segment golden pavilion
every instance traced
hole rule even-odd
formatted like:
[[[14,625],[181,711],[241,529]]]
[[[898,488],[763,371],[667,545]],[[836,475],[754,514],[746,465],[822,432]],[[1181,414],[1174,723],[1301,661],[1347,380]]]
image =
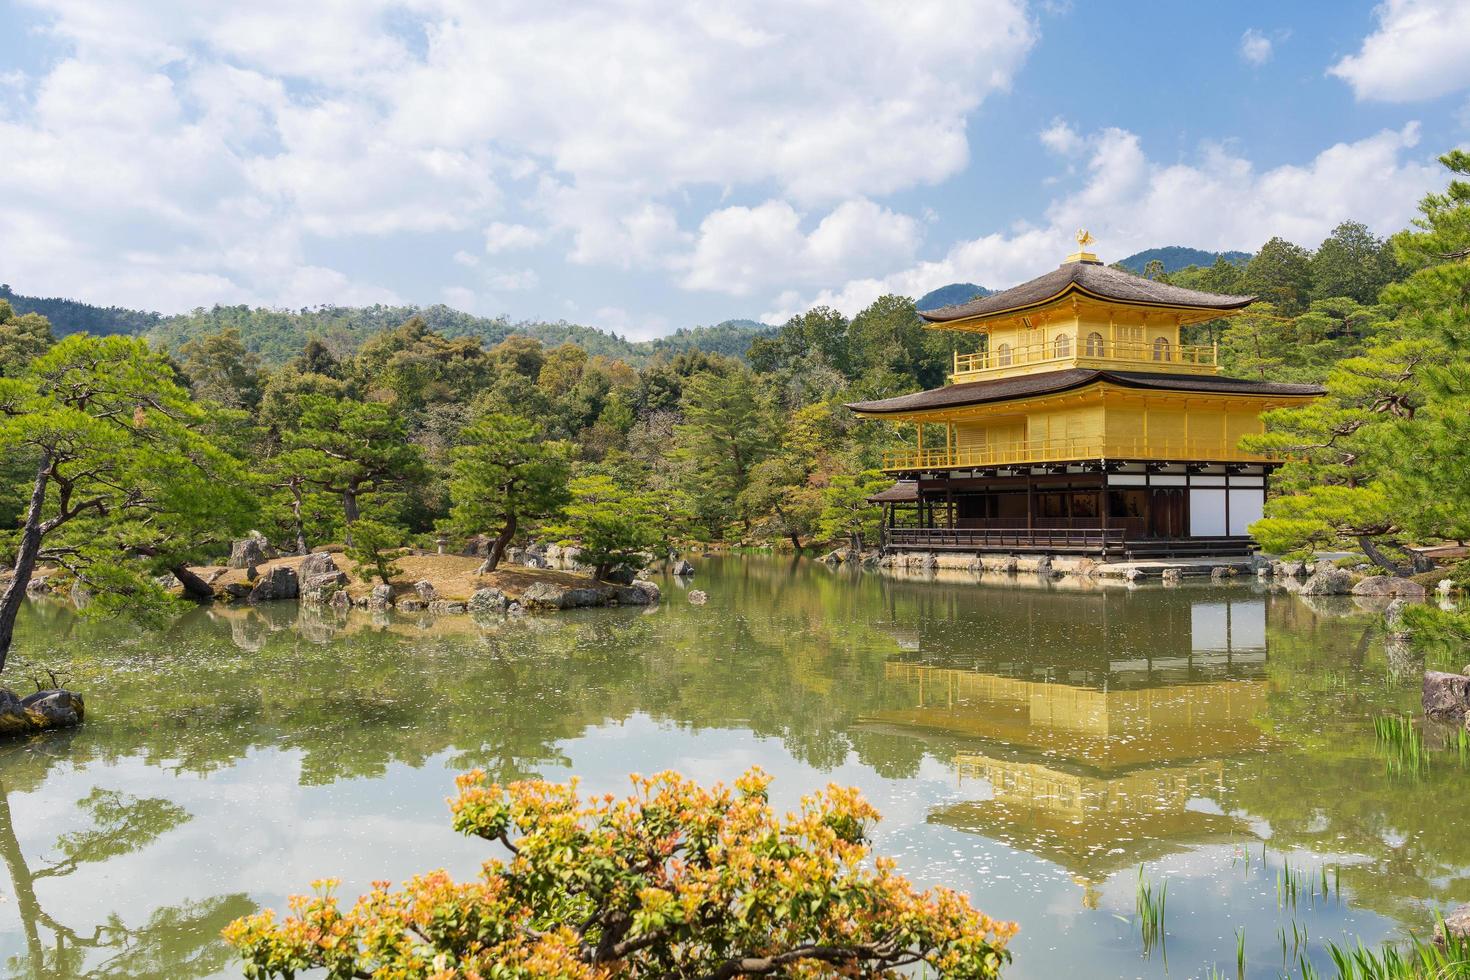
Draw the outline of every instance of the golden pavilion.
[[[1262,516],[1273,460],[1239,449],[1240,437],[1262,431],[1262,411],[1307,403],[1322,393],[1321,387],[1232,378],[1219,375],[1217,346],[1181,343],[1183,327],[1240,313],[1255,297],[1215,294],[1169,285],[1103,265],[1087,248],[1093,238],[1079,230],[1079,248],[1058,269],[1010,289],[965,303],[919,313],[931,328],[979,334],[978,351],[955,354],[950,384],[937,389],[847,406],[862,417],[915,424],[915,447],[886,455],[882,467],[899,481],[872,500],[885,505],[885,546],[901,550],[1039,551],[1125,557],[1248,554],[1253,546],[1246,527]]]

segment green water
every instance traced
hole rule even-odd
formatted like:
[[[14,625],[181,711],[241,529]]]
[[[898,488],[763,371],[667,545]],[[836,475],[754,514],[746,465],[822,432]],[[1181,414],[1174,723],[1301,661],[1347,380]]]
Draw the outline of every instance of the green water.
[[[664,581],[668,602],[651,609],[594,610],[477,626],[467,618],[299,616],[295,606],[201,609],[154,633],[124,623],[81,620],[65,606],[45,604],[26,611],[8,679],[17,686],[40,666],[60,667],[88,698],[90,718],[80,731],[0,748],[1,957],[12,976],[236,976],[216,934],[231,917],[283,901],[318,876],[341,876],[343,894],[438,866],[468,877],[488,852],[450,832],[444,803],[456,771],[482,766],[498,777],[579,775],[590,790],[622,790],[626,773],[674,768],[704,780],[729,779],[756,763],[775,775],[778,803],[829,780],[859,786],[886,814],[875,840],[915,881],[964,889],[986,913],[1021,922],[1011,977],[1201,976],[1211,964],[1235,976],[1237,930],[1243,928],[1250,976],[1280,976],[1302,931],[1320,969],[1322,940],[1357,935],[1372,943],[1427,923],[1431,906],[1470,900],[1470,772],[1430,734],[1429,768],[1404,767],[1375,737],[1374,718],[1417,707],[1419,664],[1384,643],[1373,614],[1348,600],[1313,601],[1243,585],[1129,589],[1022,580],[902,580],[765,557],[703,560],[694,583],[710,602],[692,607],[676,582]],[[1141,863],[1147,880],[1166,887],[1165,946],[1144,957],[1134,903]],[[1299,882],[1293,908],[1282,866]]]

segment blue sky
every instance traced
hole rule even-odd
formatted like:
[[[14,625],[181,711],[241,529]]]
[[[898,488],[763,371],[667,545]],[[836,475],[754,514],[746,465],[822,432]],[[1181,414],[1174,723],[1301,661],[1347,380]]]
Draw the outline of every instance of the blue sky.
[[[1079,224],[1092,229],[1105,260],[1158,244],[1253,250],[1274,233],[1314,246],[1338,221],[1354,217],[1386,235],[1407,222],[1420,195],[1445,183],[1434,156],[1470,137],[1470,7],[1461,0],[1263,4],[1098,3],[1008,0],[752,0],[744,4],[639,0],[551,5],[491,0],[257,0],[249,4],[189,0],[0,0],[0,277],[18,291],[173,311],[221,302],[293,307],[326,303],[445,303],[481,314],[580,321],[639,337],[740,316],[778,321],[817,302],[854,312],[885,291],[917,294],[954,280],[1006,287],[1059,262]]]

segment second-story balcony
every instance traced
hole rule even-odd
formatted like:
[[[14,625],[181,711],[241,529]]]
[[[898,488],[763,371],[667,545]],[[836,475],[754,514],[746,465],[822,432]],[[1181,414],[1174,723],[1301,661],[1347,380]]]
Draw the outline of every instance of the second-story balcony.
[[[1152,343],[1103,340],[1094,334],[1079,344],[1066,335],[1051,343],[1012,346],[1000,343],[994,350],[954,355],[952,383],[963,383],[1003,376],[1077,367],[1194,374],[1218,374],[1218,350],[1216,345],[1195,345],[1173,344],[1163,341]]]
[[[973,446],[927,449],[907,449],[884,453],[881,466],[885,472],[898,473],[1108,460],[1125,460],[1241,462],[1265,462],[1273,457],[1242,451],[1234,442],[1220,437],[1177,438],[1112,436],[1108,437],[1044,439],[1002,442]]]

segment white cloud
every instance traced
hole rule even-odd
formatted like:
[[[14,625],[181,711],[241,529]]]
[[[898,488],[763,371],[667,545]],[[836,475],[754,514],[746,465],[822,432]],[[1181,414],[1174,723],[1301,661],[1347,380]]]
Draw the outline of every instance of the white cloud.
[[[881,207],[863,198],[844,202],[827,214],[809,233],[802,231],[802,216],[786,201],[772,200],[755,207],[733,206],[712,213],[703,220],[694,249],[684,263],[688,267],[683,280],[685,288],[717,291],[742,296],[773,285],[830,282],[834,277],[857,275],[888,268],[911,259],[920,241],[920,226],[913,218]]]
[[[1470,87],[1470,4],[1460,0],[1387,0],[1376,9],[1377,28],[1365,38],[1358,53],[1344,57],[1329,69],[1329,73],[1350,83],[1357,99],[1402,102],[1434,98]]]
[[[1040,140],[1048,149],[1057,154],[1065,156],[1069,156],[1079,151],[1084,145],[1083,140],[1074,128],[1065,119],[1058,118],[1053,120],[1050,126],[1039,134]]]
[[[6,86],[20,93],[0,115],[0,142],[8,151],[0,182],[0,259],[18,287],[176,309],[217,285],[213,298],[279,303],[312,285],[341,291],[311,301],[338,301],[372,291],[345,274],[283,274],[283,262],[307,267],[314,239],[334,238],[333,254],[350,256],[352,239],[485,229],[487,253],[533,248],[563,232],[571,261],[659,269],[676,262],[692,241],[679,216],[694,194],[772,195],[804,208],[825,208],[949,178],[969,161],[966,118],[989,94],[1006,89],[1037,35],[1021,0],[812,0],[797,5],[774,0],[739,8],[704,0],[673,7],[644,0],[490,5],[459,0],[329,0],[305,5],[286,0],[233,4],[215,0],[25,0],[63,56]],[[44,224],[53,250],[43,254],[16,232]],[[111,280],[136,283],[133,296],[102,295]]]
[[[916,296],[951,282],[967,281],[1002,289],[1040,274],[1075,249],[1071,234],[1084,225],[1100,240],[1095,249],[1108,262],[1148,247],[1177,244],[1212,250],[1254,250],[1275,234],[1313,248],[1342,220],[1359,219],[1381,235],[1400,229],[1413,215],[1420,196],[1444,183],[1440,168],[1413,156],[1419,137],[1418,125],[1412,122],[1399,130],[1386,130],[1358,141],[1331,146],[1307,163],[1257,171],[1249,161],[1217,145],[1206,145],[1192,163],[1162,164],[1148,159],[1136,134],[1120,129],[1105,129],[1084,138],[1089,154],[1084,182],[1079,189],[1050,203],[1044,224],[989,234],[954,244],[942,258],[911,264],[889,274],[852,278],[842,286],[807,295],[788,290],[761,318],[775,324],[813,305],[826,304],[852,314],[885,292]]]
[[[1246,30],[1242,36],[1239,47],[1239,53],[1242,59],[1249,64],[1256,66],[1264,65],[1271,57],[1273,52],[1273,41],[1255,27]]]
[[[520,250],[534,247],[544,242],[545,236],[543,232],[523,224],[508,223],[496,221],[487,226],[485,233],[485,251],[492,254],[513,250]]]
[[[488,275],[487,283],[491,289],[499,291],[521,291],[535,289],[539,284],[539,277],[533,269],[526,268],[517,270],[494,270]]]

